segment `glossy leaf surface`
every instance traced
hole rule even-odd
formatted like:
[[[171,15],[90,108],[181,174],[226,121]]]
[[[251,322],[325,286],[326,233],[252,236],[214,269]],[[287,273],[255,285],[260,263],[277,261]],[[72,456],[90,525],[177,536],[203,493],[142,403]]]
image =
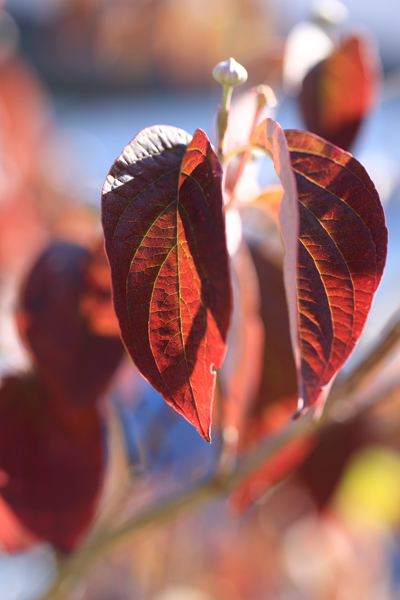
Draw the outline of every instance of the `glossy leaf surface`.
[[[221,180],[222,174],[221,166],[205,134],[198,129],[192,140],[184,131],[171,127],[158,126],[144,130],[133,139],[113,165],[103,188],[102,216],[108,257],[111,265],[115,307],[126,347],[142,374],[176,410],[195,426],[206,440],[210,440],[211,409],[216,375],[214,370],[220,368],[226,351],[226,338],[231,314],[231,293],[222,204]]]
[[[318,64],[306,75],[299,98],[302,113],[307,129],[346,150],[350,147],[364,118],[370,109],[376,93],[376,89],[379,76],[378,60],[373,53],[373,46],[368,39],[354,36],[342,43],[329,57]]]
[[[3,507],[2,516],[6,521],[6,530],[0,532],[0,539],[11,549],[25,545],[30,539],[26,528],[40,539],[45,539],[62,551],[70,551],[76,546],[94,516],[103,478],[104,462],[103,437],[99,416],[96,409],[92,407],[80,413],[79,420],[60,419],[51,397],[35,375],[7,377],[3,382],[0,392],[0,469],[3,475],[0,493],[11,512],[7,515]],[[19,519],[23,527],[18,528],[15,519]],[[23,533],[22,541],[15,537]]]
[[[285,165],[285,173],[290,166],[296,183],[294,189],[290,178],[289,185],[281,178],[285,193],[281,204],[280,215],[285,251],[285,285],[289,311],[291,335],[299,382],[299,408],[310,406],[323,398],[325,389],[352,351],[364,327],[374,296],[382,275],[387,253],[387,232],[383,210],[376,190],[364,168],[349,154],[309,133],[293,130],[286,131],[288,154],[276,147],[277,139],[282,146],[282,138],[274,123],[267,120],[256,129],[252,142],[264,146],[272,152],[278,173],[283,170],[282,160],[290,162]],[[297,220],[293,210],[293,192],[296,196],[296,210],[299,216],[299,229],[296,235],[297,249],[296,265],[293,265],[293,229],[288,228],[289,219]],[[297,278],[296,288],[291,287],[288,277],[294,270]],[[285,200],[291,196],[292,205]],[[298,322],[298,333],[294,330]]]

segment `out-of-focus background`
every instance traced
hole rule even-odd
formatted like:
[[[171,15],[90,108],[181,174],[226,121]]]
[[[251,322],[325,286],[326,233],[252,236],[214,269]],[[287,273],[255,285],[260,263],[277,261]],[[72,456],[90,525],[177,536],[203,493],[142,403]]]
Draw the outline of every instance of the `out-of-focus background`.
[[[145,127],[161,123],[180,127],[192,134],[200,126],[215,140],[215,117],[221,91],[211,75],[214,64],[231,56],[245,66],[250,76],[246,89],[264,82],[272,87],[279,101],[273,116],[285,128],[305,128],[296,97],[305,73],[332,50],[332,45],[350,33],[362,30],[381,59],[382,77],[373,102],[351,150],[369,172],[385,206],[390,236],[388,265],[365,333],[347,368],[353,367],[377,338],[382,327],[400,304],[400,5],[397,0],[364,1],[258,0],[5,0],[0,17],[0,257],[2,295],[0,301],[0,371],[23,368],[28,363],[11,318],[20,281],[50,237],[86,244],[97,228],[101,188],[111,164],[134,135]],[[106,559],[84,581],[74,597],[87,600],[283,600],[395,600],[400,597],[400,497],[399,390],[387,404],[392,428],[386,431],[387,415],[378,409],[353,429],[344,427],[329,438],[321,456],[335,456],[339,449],[348,448],[340,474],[326,497],[312,477],[318,470],[312,466],[276,487],[244,514],[238,516],[222,501],[147,534]],[[173,489],[212,469],[214,450],[204,445],[192,428],[173,414],[146,382],[121,372],[112,400],[125,428],[126,446],[133,464],[147,471],[138,484],[139,489],[150,483],[157,491]],[[42,544],[9,556],[0,550],[0,600],[27,600],[39,597],[54,576],[57,557],[49,545]],[[397,357],[387,367],[387,376],[400,383]],[[268,172],[260,184],[276,183],[272,172]],[[334,468],[327,457],[319,472]]]

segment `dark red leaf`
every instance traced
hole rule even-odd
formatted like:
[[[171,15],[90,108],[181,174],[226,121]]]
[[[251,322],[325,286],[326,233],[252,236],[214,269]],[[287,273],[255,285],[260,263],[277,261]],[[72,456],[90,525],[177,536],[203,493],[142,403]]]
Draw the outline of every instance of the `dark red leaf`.
[[[345,40],[332,55],[315,66],[305,77],[299,98],[301,110],[307,129],[346,150],[350,147],[364,118],[370,109],[376,93],[376,89],[379,78],[378,58],[373,55],[373,47],[370,40],[357,36]]]
[[[22,525],[40,538],[48,541],[62,551],[69,551],[76,546],[93,518],[102,482],[104,467],[103,439],[100,421],[96,408],[92,407],[80,412],[79,419],[61,420],[53,408],[55,404],[35,375],[7,377],[3,382],[0,392],[0,470],[3,474],[0,492],[3,498]],[[5,530],[7,547],[18,542],[15,538],[10,540]],[[0,531],[0,541],[4,532]]]
[[[371,307],[375,292],[380,282],[386,260],[388,236],[383,209],[374,185],[362,165],[349,154],[311,134],[289,129],[286,133],[291,162],[296,178],[300,208],[300,225],[298,269],[298,292],[302,365],[302,390],[305,406],[312,404],[318,399],[320,392],[332,379],[351,353],[363,330]]]
[[[288,405],[288,418],[295,411],[297,403],[297,377],[290,337],[289,322],[285,293],[282,270],[264,256],[261,248],[252,247],[251,252],[259,280],[261,296],[261,315],[265,330],[263,373],[256,402],[253,408],[253,416],[257,419],[268,409],[281,403],[285,399]]]
[[[243,241],[233,256],[231,262],[234,309],[228,339],[228,352],[223,366],[218,376],[219,380],[218,390],[221,394],[224,407],[222,427],[237,431],[239,435],[233,435],[230,443],[232,454],[236,454],[238,440],[242,437],[242,433],[246,424],[246,416],[250,408],[254,403],[259,387],[262,374],[264,342],[264,329],[260,314],[260,291],[257,276],[248,246]],[[229,442],[225,441],[225,450]],[[221,416],[216,412],[217,419]]]
[[[261,316],[265,331],[264,353],[262,375],[255,401],[248,412],[247,421],[242,442],[242,451],[259,444],[260,440],[270,435],[274,435],[286,427],[289,419],[296,409],[298,400],[296,367],[294,362],[291,342],[282,268],[270,261],[263,251],[263,246],[260,244],[251,248],[251,253],[258,277],[261,296]],[[312,447],[311,443],[301,440],[291,444],[246,480],[233,497],[234,506],[240,510],[244,510],[272,486],[285,477],[301,463]]]
[[[105,303],[107,316],[112,308],[110,281],[107,288],[103,280],[101,285],[92,279],[93,263],[100,260],[88,250],[73,244],[57,242],[48,247],[33,267],[27,278],[21,293],[19,319],[21,333],[33,355],[38,375],[61,411],[78,411],[83,408],[95,405],[101,394],[105,390],[123,355],[123,345],[116,330],[114,334],[118,336],[100,335],[92,329],[98,327],[98,313],[91,314],[88,310],[93,308],[93,303],[97,296],[97,312],[99,303]],[[88,298],[91,303],[88,307]]]
[[[378,444],[382,441],[379,438],[380,430],[374,427],[371,419],[364,416],[349,422],[335,424],[326,429],[316,442],[315,448],[296,472],[296,477],[308,490],[319,509],[325,508],[329,502],[350,460],[359,450],[367,445]]]
[[[285,131],[287,143],[280,128],[274,121],[267,119],[256,129],[251,142],[262,146],[272,153],[276,169],[285,191],[280,210],[280,217],[285,250],[284,274],[293,349],[298,373],[300,409],[324,400],[325,389],[351,353],[364,327],[374,295],[382,276],[387,250],[387,232],[383,210],[376,190],[364,168],[349,154],[309,133],[292,130]]]
[[[211,409],[216,375],[214,370],[220,368],[226,351],[226,338],[231,314],[231,292],[222,203],[221,181],[222,173],[221,166],[205,134],[198,129],[192,140],[184,131],[171,127],[158,126],[144,130],[133,139],[113,165],[103,188],[103,222],[107,252],[111,266],[115,306],[125,344],[132,358],[145,378],[162,394],[166,401],[192,423],[206,440],[210,440]]]

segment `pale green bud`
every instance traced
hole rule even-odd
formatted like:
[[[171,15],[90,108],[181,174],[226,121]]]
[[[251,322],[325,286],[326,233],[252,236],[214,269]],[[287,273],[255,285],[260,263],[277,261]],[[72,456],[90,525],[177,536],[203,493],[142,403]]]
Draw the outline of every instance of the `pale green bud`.
[[[217,64],[214,68],[212,73],[215,80],[224,86],[231,87],[241,85],[247,81],[248,75],[246,69],[232,58],[231,58],[226,61],[221,62]]]

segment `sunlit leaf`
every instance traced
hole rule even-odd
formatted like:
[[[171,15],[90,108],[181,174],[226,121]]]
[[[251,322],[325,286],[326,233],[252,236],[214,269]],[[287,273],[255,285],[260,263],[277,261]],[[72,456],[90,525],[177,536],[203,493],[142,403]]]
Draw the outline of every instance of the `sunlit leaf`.
[[[371,40],[358,36],[354,36],[345,41],[327,58],[315,66],[305,77],[299,99],[302,113],[307,129],[346,150],[350,147],[364,118],[370,109],[375,96],[379,75],[378,59],[374,55],[374,49]]]
[[[143,375],[177,411],[196,427],[206,440],[210,440],[211,408],[216,375],[214,370],[220,368],[226,351],[226,338],[231,314],[231,293],[222,204],[221,180],[222,174],[221,166],[205,134],[198,129],[192,140],[184,131],[171,127],[158,126],[144,130],[133,139],[113,165],[103,188],[103,221],[107,252],[111,267],[115,306],[125,344],[132,358]]]
[[[257,128],[251,142],[261,145],[272,153],[275,166],[285,191],[280,210],[281,227],[285,248],[284,275],[293,349],[298,372],[299,392],[299,409],[323,400],[325,389],[351,353],[364,327],[374,296],[382,275],[387,253],[387,232],[383,210],[376,190],[364,168],[349,154],[309,133],[293,130],[286,131],[284,140],[282,131],[276,123],[268,119]]]

